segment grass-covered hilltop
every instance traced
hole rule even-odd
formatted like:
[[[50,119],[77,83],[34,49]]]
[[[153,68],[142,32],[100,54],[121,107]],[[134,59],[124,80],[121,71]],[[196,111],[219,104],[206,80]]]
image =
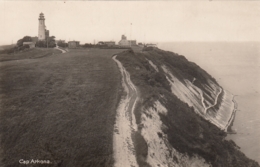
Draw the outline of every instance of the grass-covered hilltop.
[[[227,91],[218,84],[215,79],[193,62],[189,62],[185,57],[172,52],[163,51],[157,48],[146,48],[123,49],[93,48],[63,49],[64,54],[57,48],[34,48],[8,54],[4,52],[0,56],[0,166],[7,167],[33,166],[48,167],[170,167],[178,166],[183,167],[201,167],[205,166],[220,167],[259,167],[258,163],[246,157],[234,142],[225,139],[234,118],[236,110],[236,104],[231,93]]]

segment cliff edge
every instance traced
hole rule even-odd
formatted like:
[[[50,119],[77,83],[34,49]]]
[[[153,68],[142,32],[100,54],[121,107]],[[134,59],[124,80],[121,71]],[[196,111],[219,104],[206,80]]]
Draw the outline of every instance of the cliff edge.
[[[131,89],[135,90],[136,101],[131,105],[131,98],[127,106],[132,105],[132,111],[135,115],[131,115],[130,109],[127,109],[129,124],[130,127],[134,125],[138,127],[128,130],[131,136],[125,139],[127,143],[132,143],[133,147],[128,147],[129,153],[135,155],[138,166],[199,166],[230,167],[240,166],[255,167],[260,165],[256,162],[249,159],[240,151],[238,146],[232,141],[225,140],[227,130],[233,119],[236,110],[236,106],[233,95],[218,84],[215,79],[197,65],[187,60],[184,56],[154,48],[150,49],[148,48],[140,53],[135,53],[131,50],[125,51],[117,55],[114,59],[120,66],[123,78],[122,81],[124,87],[128,80],[131,86],[125,90],[126,94],[125,98],[132,97],[131,93]],[[122,133],[123,129],[116,131],[115,139]],[[120,121],[120,115],[117,115],[117,119],[116,126]],[[118,158],[115,157],[115,162],[118,163]]]

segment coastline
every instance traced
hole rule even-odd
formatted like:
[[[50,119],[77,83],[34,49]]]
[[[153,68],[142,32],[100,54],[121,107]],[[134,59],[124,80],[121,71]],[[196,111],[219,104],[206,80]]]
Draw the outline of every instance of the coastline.
[[[233,102],[234,103],[234,107],[232,115],[229,120],[227,125],[226,126],[227,134],[235,134],[238,133],[234,130],[232,128],[235,118],[238,105],[236,101],[235,100],[235,96],[236,96],[238,95],[233,95],[232,103]]]
[[[257,67],[257,60],[259,53],[259,43],[251,42],[239,43],[235,42],[219,43],[215,42],[209,43],[200,43],[196,42],[186,43],[170,43],[160,44],[160,48],[169,50],[185,56],[189,60],[195,62],[213,76],[214,76],[218,83],[235,95],[234,100],[236,103],[236,111],[232,112],[234,106],[230,109],[230,113],[225,124],[227,128],[226,135],[227,133],[226,140],[232,140],[240,147],[242,152],[249,157],[260,163],[259,155],[260,151],[259,138],[260,138],[259,131],[260,124],[259,123],[259,114],[258,110],[260,105],[259,100],[260,99],[259,88],[256,81],[259,77],[259,70]],[[248,54],[253,55],[249,58]]]

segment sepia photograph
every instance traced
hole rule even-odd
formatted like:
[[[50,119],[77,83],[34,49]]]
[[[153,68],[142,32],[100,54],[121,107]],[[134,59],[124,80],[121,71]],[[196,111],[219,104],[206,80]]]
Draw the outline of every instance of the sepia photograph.
[[[74,1],[70,0],[62,1],[15,1],[1,0],[0,5],[0,82],[0,167],[260,167],[260,18],[260,1],[224,1],[207,0],[185,1],[178,0],[170,1]]]

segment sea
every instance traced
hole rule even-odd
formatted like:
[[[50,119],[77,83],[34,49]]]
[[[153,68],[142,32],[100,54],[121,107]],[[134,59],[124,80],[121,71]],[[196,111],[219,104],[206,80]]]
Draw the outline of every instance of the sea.
[[[214,77],[221,86],[235,95],[235,99],[238,105],[238,110],[237,110],[232,129],[236,131],[236,134],[228,134],[226,140],[232,140],[239,146],[241,151],[248,157],[256,161],[260,164],[260,42],[168,42],[166,43],[159,43],[158,48],[165,50],[174,52],[184,56],[190,61],[194,62]]]

